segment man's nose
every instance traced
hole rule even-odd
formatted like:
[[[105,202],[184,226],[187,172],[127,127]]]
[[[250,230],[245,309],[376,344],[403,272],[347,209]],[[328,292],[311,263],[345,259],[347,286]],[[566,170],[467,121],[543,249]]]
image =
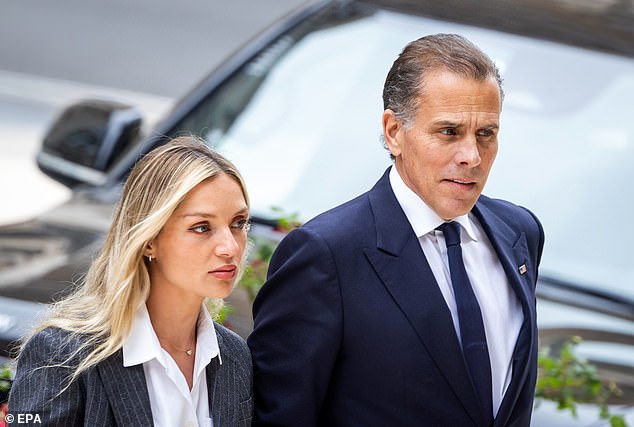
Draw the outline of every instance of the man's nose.
[[[481,160],[478,143],[476,135],[466,135],[460,142],[458,146],[458,150],[456,154],[456,160],[459,164],[472,167],[478,166],[480,164]]]

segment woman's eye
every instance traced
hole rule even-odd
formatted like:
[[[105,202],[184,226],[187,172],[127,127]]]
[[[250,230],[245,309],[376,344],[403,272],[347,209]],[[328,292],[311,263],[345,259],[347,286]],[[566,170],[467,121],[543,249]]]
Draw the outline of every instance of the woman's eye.
[[[204,233],[210,231],[210,230],[209,226],[205,224],[201,224],[191,228],[190,230],[195,232],[198,233]]]
[[[231,228],[247,231],[249,231],[251,223],[250,219],[240,219],[231,224]]]

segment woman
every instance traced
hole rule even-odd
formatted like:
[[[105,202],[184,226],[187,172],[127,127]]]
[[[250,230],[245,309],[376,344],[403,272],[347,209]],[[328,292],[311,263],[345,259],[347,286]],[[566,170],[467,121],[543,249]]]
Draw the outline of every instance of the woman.
[[[136,164],[127,180],[103,248],[89,270],[82,285],[69,297],[55,304],[50,315],[24,345],[19,356],[16,375],[9,398],[10,413],[28,412],[39,415],[42,425],[141,426],[250,426],[252,410],[250,354],[243,339],[212,321],[204,303],[207,298],[222,299],[231,293],[242,267],[249,225],[247,193],[241,175],[231,163],[193,137],[180,137],[150,152]]]

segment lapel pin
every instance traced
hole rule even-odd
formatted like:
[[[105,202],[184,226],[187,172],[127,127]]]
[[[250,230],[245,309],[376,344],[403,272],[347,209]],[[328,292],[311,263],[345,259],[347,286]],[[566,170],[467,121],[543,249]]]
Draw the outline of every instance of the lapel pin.
[[[519,271],[521,275],[524,275],[526,273],[527,269],[525,264],[521,264],[523,265],[519,266]]]

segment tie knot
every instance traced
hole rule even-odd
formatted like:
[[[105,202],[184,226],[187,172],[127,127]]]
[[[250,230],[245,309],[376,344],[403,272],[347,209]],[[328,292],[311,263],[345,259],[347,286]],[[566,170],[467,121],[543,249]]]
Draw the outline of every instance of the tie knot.
[[[442,231],[446,242],[446,246],[448,247],[456,245],[460,245],[460,224],[456,222],[452,221],[453,222],[448,222],[444,223],[436,228],[441,231]]]

